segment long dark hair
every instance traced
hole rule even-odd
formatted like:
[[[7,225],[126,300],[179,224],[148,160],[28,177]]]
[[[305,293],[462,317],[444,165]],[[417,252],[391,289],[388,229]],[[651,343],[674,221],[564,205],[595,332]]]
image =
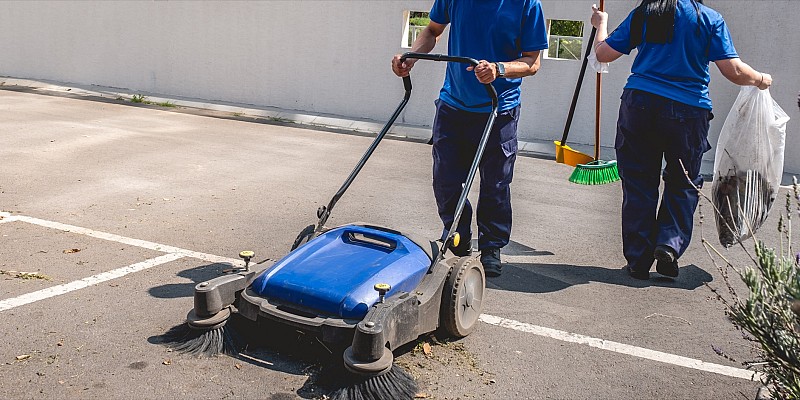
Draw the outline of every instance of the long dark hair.
[[[643,41],[650,43],[661,44],[671,42],[674,30],[674,21],[677,8],[678,0],[642,0],[639,6],[635,9],[631,24],[631,33],[630,38],[632,47],[636,47]],[[699,6],[696,4],[702,4],[704,0],[693,0],[692,2],[698,15],[698,23],[699,21]],[[645,25],[647,26],[646,32],[644,29]],[[642,34],[644,30],[644,37]]]

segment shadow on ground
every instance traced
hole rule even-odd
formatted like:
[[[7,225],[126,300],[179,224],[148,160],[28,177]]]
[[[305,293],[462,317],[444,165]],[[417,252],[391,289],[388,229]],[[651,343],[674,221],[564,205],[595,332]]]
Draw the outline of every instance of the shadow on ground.
[[[194,268],[183,270],[177,273],[177,276],[189,279],[192,282],[166,284],[150,288],[147,292],[152,296],[158,298],[174,298],[193,297],[195,286],[199,283],[236,271],[232,265],[227,263],[211,263],[213,264],[202,265]],[[251,263],[251,265],[264,263],[270,261],[269,258],[258,262]]]
[[[147,292],[152,296],[158,298],[173,298],[192,297],[194,293],[194,287],[199,283],[223,275],[224,271],[232,268],[230,264],[224,263],[211,263],[213,264],[204,265],[178,272],[177,276],[189,279],[192,282],[180,283],[175,283],[167,284],[150,288]]]
[[[503,248],[502,253],[506,255],[515,256],[540,256],[555,255],[552,252],[546,251],[537,250],[524,244],[511,240],[508,245]]]
[[[679,269],[680,275],[675,279],[663,277],[652,271],[650,280],[638,280],[631,277],[620,269],[612,269],[593,266],[582,266],[559,264],[516,263],[506,263],[503,267],[503,273],[500,277],[487,279],[487,288],[528,293],[547,293],[562,290],[572,286],[596,282],[638,288],[654,286],[691,290],[713,281],[713,277],[707,272],[693,264],[684,266]]]

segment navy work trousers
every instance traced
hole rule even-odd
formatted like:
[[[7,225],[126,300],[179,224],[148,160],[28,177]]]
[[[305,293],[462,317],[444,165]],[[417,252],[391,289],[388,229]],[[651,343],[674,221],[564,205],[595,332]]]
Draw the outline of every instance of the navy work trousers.
[[[480,188],[477,209],[478,249],[501,248],[509,243],[512,221],[510,186],[512,179],[517,150],[517,127],[519,116],[519,107],[499,113],[496,119],[480,163]],[[440,218],[444,226],[443,237],[453,222],[456,205],[461,193],[487,122],[490,114],[468,112],[453,107],[441,101],[436,101],[437,111],[433,126],[432,148],[433,164],[433,188]],[[471,239],[471,225],[473,210],[471,204],[467,201],[456,229],[464,240]]]
[[[626,88],[623,93],[619,114],[615,144],[623,192],[622,217],[623,252],[629,266],[635,270],[648,271],[652,265],[654,248],[658,245],[666,245],[673,249],[679,258],[686,250],[691,240],[694,213],[698,205],[699,195],[693,184],[702,188],[703,179],[700,173],[702,155],[711,148],[707,139],[710,119],[714,117],[709,110],[684,104],[654,94]],[[664,189],[659,206],[659,175],[664,180]],[[662,158],[667,162],[662,174]]]

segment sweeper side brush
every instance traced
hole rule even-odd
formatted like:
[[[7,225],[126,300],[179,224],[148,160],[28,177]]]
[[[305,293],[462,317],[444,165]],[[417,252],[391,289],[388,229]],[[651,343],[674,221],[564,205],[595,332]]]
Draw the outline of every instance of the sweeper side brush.
[[[245,266],[235,275],[227,275],[214,280],[218,282],[225,282],[228,289],[225,293],[218,291],[219,286],[204,282],[197,284],[195,288],[194,299],[195,306],[187,315],[185,323],[172,328],[161,337],[160,342],[172,350],[200,357],[212,357],[223,353],[233,355],[238,354],[237,336],[233,328],[228,323],[232,314],[231,307],[236,294],[230,292],[250,281],[255,275],[256,271],[250,271],[250,259],[255,256],[253,251],[243,251],[238,255],[244,260]]]
[[[330,202],[317,210],[317,223],[301,230],[287,255],[272,265],[250,270],[245,259],[245,269],[198,284],[195,288],[194,307],[172,348],[197,354],[209,354],[224,351],[232,341],[229,321],[235,317],[252,322],[259,329],[278,323],[312,335],[335,355],[341,350],[341,364],[331,372],[346,375],[335,380],[338,388],[331,394],[334,399],[347,400],[370,399],[412,399],[418,390],[412,375],[394,363],[394,351],[426,334],[438,330],[449,337],[462,338],[471,333],[479,323],[485,289],[485,272],[477,257],[456,257],[450,251],[460,240],[455,228],[464,208],[497,114],[498,98],[492,85],[484,85],[491,100],[492,108],[455,208],[453,222],[442,239],[422,241],[393,229],[366,223],[355,223],[329,228],[326,223],[335,205],[349,187],[408,102],[412,88],[410,77],[403,77],[405,95],[400,104]],[[436,54],[406,53],[401,57],[478,65],[478,60]],[[267,337],[267,332],[250,332],[242,329],[242,337]],[[242,255],[252,257],[252,251]]]
[[[193,310],[189,312],[186,323],[173,327],[163,335],[163,343],[168,347],[176,351],[202,357],[209,357],[221,354],[236,354],[237,350],[234,339],[234,335],[227,323],[231,314],[230,309],[227,308],[208,319],[199,319]]]
[[[415,380],[408,372],[394,364],[390,364],[389,368],[386,372],[376,375],[351,375],[347,382],[343,382],[344,386],[331,394],[330,399],[335,400],[378,399],[384,400],[395,399],[414,399],[418,391],[418,386]]]

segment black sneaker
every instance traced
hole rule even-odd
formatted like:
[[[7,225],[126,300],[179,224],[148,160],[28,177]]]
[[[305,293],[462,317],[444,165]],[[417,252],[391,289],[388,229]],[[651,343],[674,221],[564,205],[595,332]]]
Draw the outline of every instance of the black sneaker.
[[[673,278],[678,276],[679,272],[677,258],[675,252],[670,247],[663,245],[657,245],[654,251],[654,257],[657,261],[656,270],[659,274]]]
[[[649,271],[644,271],[632,269],[630,266],[626,265],[623,269],[624,272],[631,277],[635,279],[642,280],[648,280],[649,278]]]
[[[468,240],[461,240],[458,246],[450,246],[450,250],[454,256],[460,257],[464,257],[472,255],[472,242],[470,237]]]
[[[480,260],[484,268],[485,275],[488,277],[497,277],[501,275],[502,271],[502,267],[500,257],[500,248],[488,248],[481,250]]]

